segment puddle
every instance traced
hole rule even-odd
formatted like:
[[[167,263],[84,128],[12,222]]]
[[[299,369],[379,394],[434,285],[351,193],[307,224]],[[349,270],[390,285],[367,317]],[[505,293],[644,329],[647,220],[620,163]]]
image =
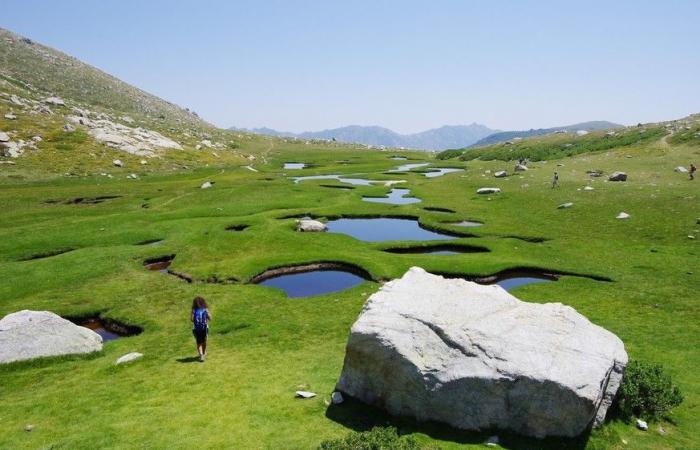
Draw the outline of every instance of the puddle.
[[[390,191],[388,195],[384,197],[371,197],[363,196],[362,200],[367,202],[380,203],[399,205],[418,203],[422,201],[421,199],[414,197],[407,197],[410,193],[410,189],[399,189],[395,188]]]
[[[455,239],[455,236],[447,234],[431,231],[420,226],[417,220],[413,219],[397,218],[343,218],[327,222],[328,232],[335,233],[345,234],[366,242],[376,242],[394,240],[429,241],[430,240],[446,240]]]
[[[101,317],[94,317],[80,318],[75,318],[65,317],[69,320],[77,325],[87,328],[95,332],[102,337],[103,341],[106,342],[121,338],[140,334],[144,330],[140,327],[126,324],[108,318],[102,319]]]
[[[324,262],[295,266],[291,266],[268,270],[253,278],[250,282],[266,286],[281,289],[291,298],[307,297],[340,291],[360,284],[371,278],[369,274],[361,268],[342,263]]]
[[[343,183],[354,185],[369,186],[373,183],[379,183],[383,181],[372,180],[359,178],[347,178],[340,175],[314,175],[316,176],[292,177],[295,184],[299,183],[305,180],[326,180],[333,179]]]
[[[433,178],[442,176],[449,173],[459,172],[464,170],[465,169],[455,168],[436,168],[424,173],[424,175],[428,178]]]
[[[463,221],[455,222],[446,222],[446,224],[455,226],[466,227],[476,227],[484,225],[482,224],[484,223],[474,221],[464,220]]]
[[[289,170],[297,170],[305,168],[309,166],[305,163],[290,162],[286,162],[285,164],[284,162],[283,168]]]
[[[445,213],[456,213],[456,211],[448,208],[438,207],[424,207],[423,209],[427,211]]]
[[[75,250],[74,248],[70,248],[66,247],[67,248],[60,248],[44,252],[39,252],[19,259],[18,261],[28,261],[47,258],[67,253]]]
[[[175,257],[175,254],[167,255],[145,259],[143,263],[146,269],[153,271],[167,272],[168,267],[171,265]]]
[[[530,284],[547,282],[556,281],[556,277],[538,276],[520,276],[514,275],[506,278],[502,278],[494,283],[489,284],[497,284],[507,290]]]
[[[401,254],[422,254],[445,255],[451,255],[467,253],[485,253],[491,251],[485,247],[465,245],[445,244],[438,244],[436,245],[431,245],[408,247],[401,247],[389,248],[382,250],[385,252]]]
[[[411,163],[409,164],[401,165],[394,169],[393,169],[386,171],[390,173],[399,172],[404,172],[409,171],[416,168],[423,167],[430,165],[430,163]]]
[[[401,160],[399,161],[407,160],[408,158],[403,156],[399,156],[397,155],[389,158],[389,159],[394,160]]]
[[[225,230],[230,231],[242,231],[248,228],[249,228],[250,225],[246,224],[239,224],[235,225],[231,225],[226,227]]]

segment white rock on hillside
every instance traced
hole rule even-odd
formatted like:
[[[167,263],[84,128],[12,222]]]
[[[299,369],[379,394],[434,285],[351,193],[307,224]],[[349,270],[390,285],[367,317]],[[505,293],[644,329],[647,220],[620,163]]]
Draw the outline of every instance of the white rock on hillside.
[[[18,312],[9,314],[0,320],[0,363],[25,360],[41,357],[94,352],[102,350],[102,339],[97,333],[84,327],[80,327],[65,319],[51,312],[23,310]]]
[[[326,225],[319,221],[311,219],[301,219],[297,221],[297,231],[306,232],[322,232],[327,230]]]
[[[621,340],[609,331],[593,324],[572,308],[558,303],[539,304],[522,302],[497,285],[485,286],[459,279],[445,279],[413,266],[401,279],[391,281],[370,297],[352,328],[347,347],[343,370],[337,385],[338,390],[369,404],[384,408],[393,415],[411,416],[421,421],[439,421],[461,429],[476,430],[498,428],[536,437],[580,435],[592,424],[601,424],[616,393],[628,358]]]
[[[499,178],[503,178],[508,176],[507,172],[505,171],[498,171],[494,173],[494,177]]]
[[[477,194],[491,194],[500,193],[501,191],[501,189],[499,188],[485,187],[484,188],[480,188],[477,190]]]
[[[674,171],[678,173],[687,173],[688,171],[689,170],[682,166],[679,166],[675,168]]]
[[[44,98],[44,103],[50,104],[56,106],[65,106],[65,102],[61,98],[53,96],[45,99]]]
[[[616,217],[616,219],[627,219],[631,217],[630,214],[629,214],[625,212],[620,212]]]
[[[120,357],[115,361],[115,365],[118,365],[134,361],[143,357],[143,354],[138,352],[131,352]]]
[[[213,186],[213,182],[207,181],[208,182],[204,182],[200,187],[200,189],[207,189],[212,187]]]
[[[0,142],[9,142],[10,138],[8,134],[4,132],[0,132]]]

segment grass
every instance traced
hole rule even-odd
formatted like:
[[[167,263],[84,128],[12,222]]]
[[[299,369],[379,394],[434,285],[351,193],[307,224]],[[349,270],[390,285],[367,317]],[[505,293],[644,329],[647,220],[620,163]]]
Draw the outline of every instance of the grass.
[[[696,290],[698,285],[698,241],[686,238],[697,231],[699,185],[672,171],[693,156],[694,147],[681,144],[664,147],[656,140],[549,161],[531,162],[529,172],[499,180],[484,171],[501,169],[504,162],[475,160],[457,163],[467,170],[428,180],[420,172],[387,175],[383,172],[404,162],[389,160],[391,154],[275,140],[243,142],[242,150],[266,156],[256,161],[257,174],[236,164],[196,165],[187,170],[169,171],[169,160],[135,180],[97,176],[98,164],[86,160],[85,177],[34,176],[23,180],[0,177],[0,268],[6,281],[0,285],[0,315],[27,308],[74,316],[95,313],[145,328],[142,334],[109,342],[98,355],[49,359],[0,366],[0,448],[315,448],[321,441],[345,436],[349,430],[389,424],[425,443],[447,449],[479,446],[491,433],[472,433],[390,417],[354,401],[334,408],[325,406],[341,370],[348,331],[368,296],[380,287],[369,281],[349,290],[305,299],[289,299],[277,289],[245,284],[250,277],[271,267],[325,260],[344,261],[364,268],[377,280],[397,277],[414,264],[432,271],[485,275],[514,267],[532,267],[611,277],[612,284],[568,276],[554,283],[521,287],[513,293],[528,302],[564,302],[622,338],[631,357],[663,364],[685,394],[686,400],[663,425],[667,433],[659,434],[655,424],[646,434],[617,419],[577,440],[534,440],[498,432],[505,448],[625,448],[655,449],[696,447],[700,441],[696,410],[700,396],[700,383],[695,375],[700,359],[695,347],[700,335]],[[364,243],[340,234],[295,233],[293,219],[278,218],[305,212],[318,216],[359,215],[413,215],[429,227],[477,234],[452,242],[488,248],[490,252],[444,256],[382,252],[390,243]],[[372,179],[401,179],[423,203],[397,206],[361,202],[361,196],[384,195],[390,187],[357,185],[354,190],[325,189],[323,180],[293,184],[286,176],[319,173],[365,174]],[[188,320],[188,307],[195,294],[210,300],[214,317],[207,363],[193,363],[194,345]],[[175,277],[142,268],[144,258],[176,253],[171,269],[191,274],[196,280],[236,277],[238,284],[187,283]],[[586,169],[624,170],[630,175],[627,183],[590,182],[595,191],[580,189],[589,183]],[[95,204],[45,204],[46,199],[121,196]],[[59,136],[48,143],[97,149],[88,138]],[[118,368],[112,363],[130,350],[143,352],[144,359]],[[314,163],[311,169],[284,171],[280,166],[287,160]],[[11,168],[16,173],[40,165],[32,155]],[[443,221],[479,220],[485,225],[466,230]],[[475,189],[488,185],[502,188],[500,196],[478,196]],[[312,390],[320,395],[312,400],[294,399],[295,389]],[[552,191],[548,184],[553,170],[560,172],[561,187]],[[453,214],[425,211],[424,205],[453,209]],[[32,260],[22,260],[70,248],[74,251]],[[511,237],[547,237],[543,243],[528,242]],[[198,189],[206,179],[217,182],[212,189]],[[633,216],[624,222],[614,218],[622,210]],[[413,159],[430,161],[425,154],[407,153]],[[242,231],[225,230],[235,224],[250,225]],[[557,210],[557,204],[573,201],[571,209]],[[36,425],[33,432],[22,431],[26,423]],[[159,245],[136,245],[160,239]]]

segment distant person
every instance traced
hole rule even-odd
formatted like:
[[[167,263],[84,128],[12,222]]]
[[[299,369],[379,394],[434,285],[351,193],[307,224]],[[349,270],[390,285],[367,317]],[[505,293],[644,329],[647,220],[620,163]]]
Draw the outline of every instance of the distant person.
[[[552,181],[552,189],[558,187],[559,183],[559,176],[557,172],[554,172],[554,175]]]
[[[692,163],[691,162],[689,169],[689,174],[690,180],[694,180],[694,175],[697,170],[697,167]]]
[[[208,324],[212,317],[206,301],[203,297],[198,296],[193,299],[191,314],[191,320],[193,324],[193,333],[195,338],[200,362],[204,362],[206,356],[206,352],[208,332]]]

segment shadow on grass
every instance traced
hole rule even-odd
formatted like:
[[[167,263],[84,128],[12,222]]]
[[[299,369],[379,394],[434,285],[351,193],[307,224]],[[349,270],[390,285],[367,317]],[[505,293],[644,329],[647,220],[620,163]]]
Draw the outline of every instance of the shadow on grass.
[[[553,437],[542,439],[529,438],[500,430],[494,430],[474,432],[455,429],[447,425],[434,422],[418,422],[410,418],[396,417],[389,416],[386,412],[374,407],[366,405],[357,400],[348,397],[341,405],[330,405],[326,411],[326,417],[354,431],[367,431],[376,426],[392,426],[396,428],[401,436],[419,432],[435,439],[463,444],[477,444],[484,443],[490,436],[497,435],[499,439],[499,444],[502,448],[515,449],[570,449],[574,450],[585,449],[589,438],[589,430],[576,438],[559,438]]]
[[[188,363],[199,362],[199,357],[195,356],[193,356],[189,357],[177,358],[176,361],[180,363]]]

